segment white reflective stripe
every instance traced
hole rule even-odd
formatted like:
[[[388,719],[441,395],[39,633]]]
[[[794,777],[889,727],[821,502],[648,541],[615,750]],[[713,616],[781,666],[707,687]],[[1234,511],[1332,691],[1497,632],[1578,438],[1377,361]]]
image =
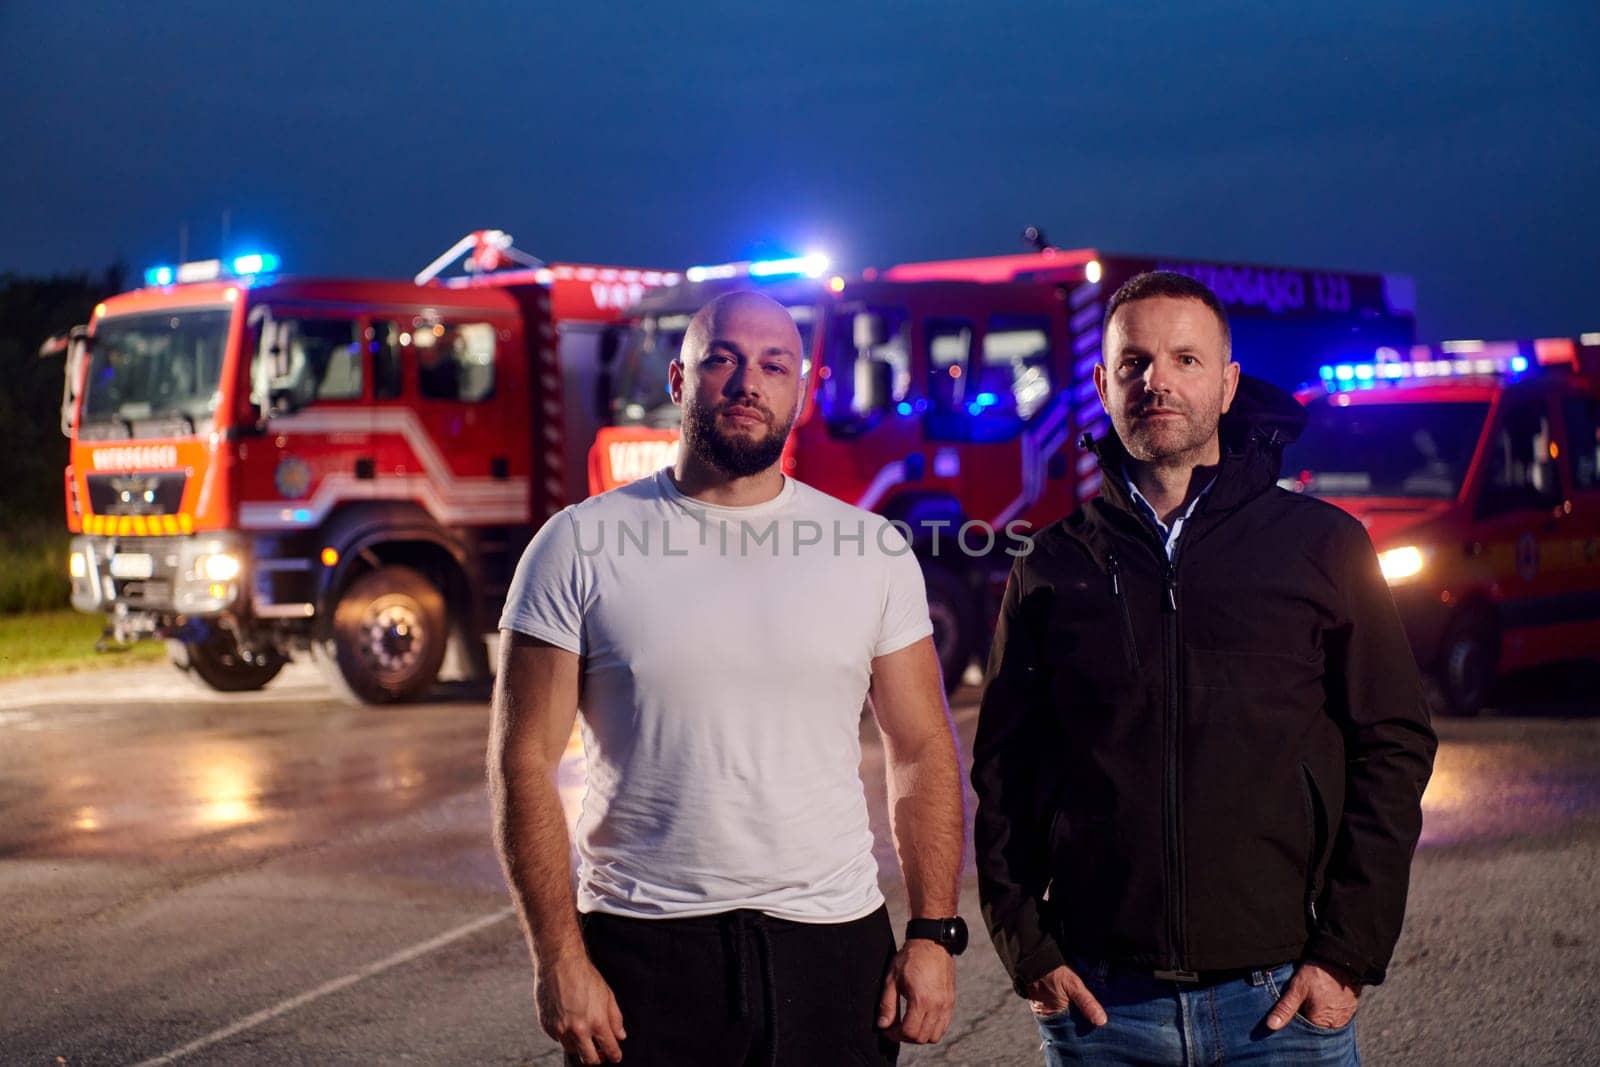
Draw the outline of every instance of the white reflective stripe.
[[[272,419],[270,425],[275,433],[324,433],[396,434],[404,439],[428,475],[444,484],[456,481],[457,477],[414,412],[406,408],[384,407],[347,407],[336,410],[308,410]]]
[[[344,473],[325,476],[311,498],[305,501],[249,501],[240,504],[240,523],[246,529],[300,528],[320,523],[337,503],[347,500],[408,498],[421,501],[435,518],[444,523],[477,524],[527,521],[529,481],[525,479],[461,478],[454,473],[414,411],[400,407],[347,407],[334,410],[309,410],[273,419],[272,427],[276,432],[314,434],[354,433],[401,436],[423,469],[423,475],[384,475],[371,479],[358,479]]]
[[[1100,309],[1098,305],[1089,305],[1074,313],[1070,320],[1071,327],[1075,333],[1083,333],[1093,326],[1097,331],[1100,324]]]
[[[248,501],[240,504],[240,526],[247,529],[303,528],[321,523],[334,506],[347,500],[419,500],[434,518],[448,524],[480,524],[525,522],[528,518],[528,479],[460,479],[442,492],[429,477],[409,475],[383,475],[365,480],[343,473],[326,476],[311,499],[303,501]]]
[[[867,510],[873,510],[891,488],[906,481],[906,474],[903,461],[896,461],[885,466],[881,469],[856,503],[857,506]]]
[[[1024,433],[1022,455],[1022,485],[1020,494],[990,521],[995,528],[1002,527],[1015,518],[1026,508],[1042,498],[1048,477],[1048,460],[1070,440],[1070,429],[1066,424],[1069,406],[1064,395],[1059,391],[1034,427]]]

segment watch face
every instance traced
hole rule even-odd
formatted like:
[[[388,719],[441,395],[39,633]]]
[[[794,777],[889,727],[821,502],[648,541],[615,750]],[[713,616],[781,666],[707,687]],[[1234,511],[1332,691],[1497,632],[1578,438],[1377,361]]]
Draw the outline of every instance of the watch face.
[[[960,955],[968,946],[968,930],[965,921],[959,917],[943,919],[913,919],[907,924],[906,937],[931,940],[945,949],[953,956]]]
[[[958,917],[946,922],[942,940],[945,945],[952,955],[960,955],[967,948],[969,936],[967,926],[964,920]]]

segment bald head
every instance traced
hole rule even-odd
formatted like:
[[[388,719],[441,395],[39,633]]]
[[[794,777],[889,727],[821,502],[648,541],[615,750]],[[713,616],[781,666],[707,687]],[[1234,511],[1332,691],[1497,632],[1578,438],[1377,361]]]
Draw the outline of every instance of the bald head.
[[[682,449],[705,467],[739,479],[767,473],[778,460],[801,403],[802,340],[791,316],[782,305],[758,293],[739,292],[722,295],[698,310],[687,329],[679,358],[669,366],[669,386],[673,400],[683,406]]]
[[[761,338],[763,351],[742,353],[747,359],[755,359],[763,355],[784,355],[798,365],[802,355],[800,335],[789,312],[779,303],[760,293],[741,291],[721,295],[700,308],[693,317],[683,339],[680,361],[691,365],[700,362],[715,342],[728,342],[740,338]]]

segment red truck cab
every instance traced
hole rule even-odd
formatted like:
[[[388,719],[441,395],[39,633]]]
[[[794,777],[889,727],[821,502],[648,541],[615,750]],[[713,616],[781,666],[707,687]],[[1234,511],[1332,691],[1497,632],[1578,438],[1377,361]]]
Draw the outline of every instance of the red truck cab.
[[[594,426],[598,372],[624,310],[647,288],[673,276],[630,268],[544,264],[439,282],[282,277],[260,256],[239,261],[153,270],[144,288],[107,299],[73,343],[62,419],[72,446],[65,478],[73,606],[105,617],[111,640],[166,639],[174,664],[216,690],[261,688],[294,656],[308,652],[347,695],[373,703],[411,698],[428,689],[454,641],[470,674],[487,673],[483,635],[494,630],[514,566],[538,525],[586,492],[586,457]],[[485,230],[456,246],[479,259],[513,253],[505,235]]]
[[[792,310],[807,350],[803,404],[782,458],[784,471],[831,495],[901,523],[923,567],[937,648],[947,684],[953,686],[985,651],[1007,572],[1028,535],[1065,515],[1099,491],[1099,466],[1077,442],[1110,429],[1093,384],[1106,305],[1118,286],[1140,272],[1161,268],[1182,271],[1209,283],[1229,310],[1235,355],[1249,372],[1290,389],[1316,374],[1318,365],[1336,354],[1410,347],[1415,335],[1409,278],[1115,255],[1091,249],[1047,250],[1027,254],[902,264],[856,276],[777,278],[744,265],[686,270],[684,283],[655,290],[637,305],[614,378],[613,424],[599,431],[590,459],[590,492],[608,490],[672,462],[680,414],[666,394],[667,365],[677,354],[690,314],[714,296],[732,289],[760,289]]]
[[[1372,538],[1416,656],[1445,711],[1471,715],[1490,699],[1494,680],[1504,672],[1600,654],[1600,377],[1584,363],[1582,346],[1568,340],[1417,347],[1409,361],[1324,366],[1322,387],[1301,394],[1309,413],[1307,428],[1284,456],[1284,486],[1326,498],[1361,519]]]

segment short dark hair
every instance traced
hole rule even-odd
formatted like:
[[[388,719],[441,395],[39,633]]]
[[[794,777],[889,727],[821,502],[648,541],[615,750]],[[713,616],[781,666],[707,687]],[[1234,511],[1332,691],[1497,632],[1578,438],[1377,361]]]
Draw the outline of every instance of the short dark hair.
[[[1118,288],[1107,303],[1103,324],[1103,332],[1108,329],[1115,314],[1123,305],[1140,300],[1161,297],[1198,300],[1211,310],[1219,324],[1222,335],[1224,356],[1231,359],[1231,331],[1224,308],[1215,293],[1206,285],[1190,276],[1172,271],[1159,270],[1137,274]]]

